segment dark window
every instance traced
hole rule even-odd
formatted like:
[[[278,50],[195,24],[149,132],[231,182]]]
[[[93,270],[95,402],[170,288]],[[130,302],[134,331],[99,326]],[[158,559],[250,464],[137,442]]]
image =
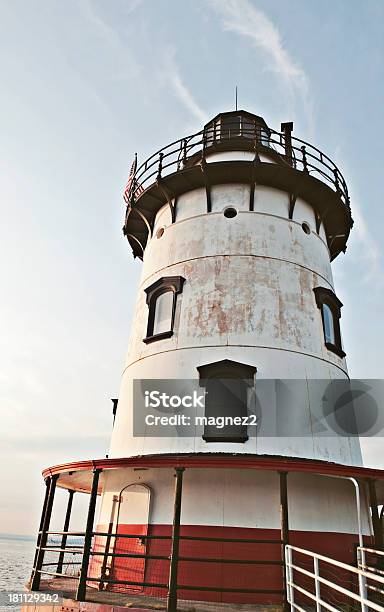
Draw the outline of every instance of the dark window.
[[[248,138],[254,140],[256,136],[256,129],[254,120],[246,116],[242,116],[241,119],[241,135],[246,138]]]
[[[181,292],[185,279],[179,276],[161,278],[156,281],[145,290],[147,297],[147,303],[149,308],[147,329],[147,334],[143,341],[148,344],[153,341],[171,337],[173,333],[177,295]]]
[[[260,143],[262,146],[269,147],[270,145],[270,135],[266,128],[262,127],[260,129]]]
[[[226,417],[246,417],[250,414],[248,409],[249,401],[249,389],[253,388],[256,368],[252,366],[228,360],[224,360],[198,367],[200,378],[200,385],[206,389],[205,404],[205,417],[209,418]],[[219,429],[211,424],[207,424],[204,429],[203,439],[208,442],[244,442],[248,439],[247,426],[243,424],[234,425],[230,423]]]
[[[240,115],[231,115],[227,116],[222,114],[221,119],[221,138],[232,138],[240,135]]]
[[[341,303],[332,290],[322,287],[315,287],[314,291],[317,305],[321,312],[325,344],[328,350],[332,351],[340,357],[344,357],[345,353],[342,348],[340,328],[340,320],[342,303]]]

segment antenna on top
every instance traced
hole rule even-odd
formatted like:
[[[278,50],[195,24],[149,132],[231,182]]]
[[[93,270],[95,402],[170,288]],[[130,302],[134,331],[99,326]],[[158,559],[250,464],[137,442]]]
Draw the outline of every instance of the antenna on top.
[[[236,84],[235,89],[235,109],[237,112],[238,108],[238,88]]]

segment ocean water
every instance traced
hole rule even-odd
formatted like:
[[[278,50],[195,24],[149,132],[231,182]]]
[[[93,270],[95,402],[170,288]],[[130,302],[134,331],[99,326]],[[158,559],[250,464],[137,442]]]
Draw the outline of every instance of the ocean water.
[[[18,537],[0,535],[0,592],[18,590],[23,590],[30,576],[33,562],[36,540]]]
[[[36,544],[36,540],[26,538],[9,536],[0,534],[0,593],[3,594],[10,591],[24,591],[25,585],[29,579],[31,572]],[[6,610],[10,612],[13,610],[19,610],[21,606],[10,605],[4,606],[4,600],[2,595],[0,606],[0,610]]]
[[[36,539],[18,536],[4,535],[0,533],[0,611],[12,612],[20,609],[20,605],[13,605],[9,603],[8,597],[3,594],[10,592],[27,592],[24,588],[30,577],[35,553]],[[63,573],[70,575],[77,575],[80,567],[82,555],[76,552],[66,554],[63,565]],[[53,552],[45,552],[44,563],[53,563],[54,567],[48,569],[55,572],[55,567],[58,560],[58,554]],[[83,545],[83,537],[69,537],[67,541],[67,547]],[[61,538],[59,537],[50,536],[48,540],[48,545],[60,546]]]

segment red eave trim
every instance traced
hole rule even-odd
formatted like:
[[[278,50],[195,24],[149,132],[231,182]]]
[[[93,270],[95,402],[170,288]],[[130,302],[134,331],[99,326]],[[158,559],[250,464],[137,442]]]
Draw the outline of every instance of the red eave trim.
[[[152,468],[180,467],[191,468],[221,468],[300,472],[339,476],[376,479],[384,480],[384,470],[345,465],[310,459],[268,456],[221,454],[196,454],[192,455],[176,454],[166,454],[164,455],[156,455],[140,456],[125,458],[101,459],[81,461],[57,465],[46,469],[42,472],[44,479],[51,475],[79,471],[91,471],[95,469],[107,470],[112,469],[133,467]]]

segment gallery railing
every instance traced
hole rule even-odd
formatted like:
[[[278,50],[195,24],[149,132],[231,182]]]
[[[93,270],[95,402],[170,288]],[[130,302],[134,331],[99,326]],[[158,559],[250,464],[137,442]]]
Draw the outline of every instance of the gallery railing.
[[[350,202],[347,186],[344,178],[337,166],[327,155],[312,145],[298,138],[268,128],[268,131],[256,124],[252,125],[248,123],[244,124],[226,122],[225,127],[210,127],[184,138],[177,140],[155,152],[138,167],[132,176],[131,187],[127,196],[128,204],[132,207],[147,187],[173,173],[193,165],[209,153],[221,148],[228,148],[244,150],[250,150],[271,155],[276,163],[288,166],[312,175],[329,185],[339,196],[345,207],[350,211]]]

